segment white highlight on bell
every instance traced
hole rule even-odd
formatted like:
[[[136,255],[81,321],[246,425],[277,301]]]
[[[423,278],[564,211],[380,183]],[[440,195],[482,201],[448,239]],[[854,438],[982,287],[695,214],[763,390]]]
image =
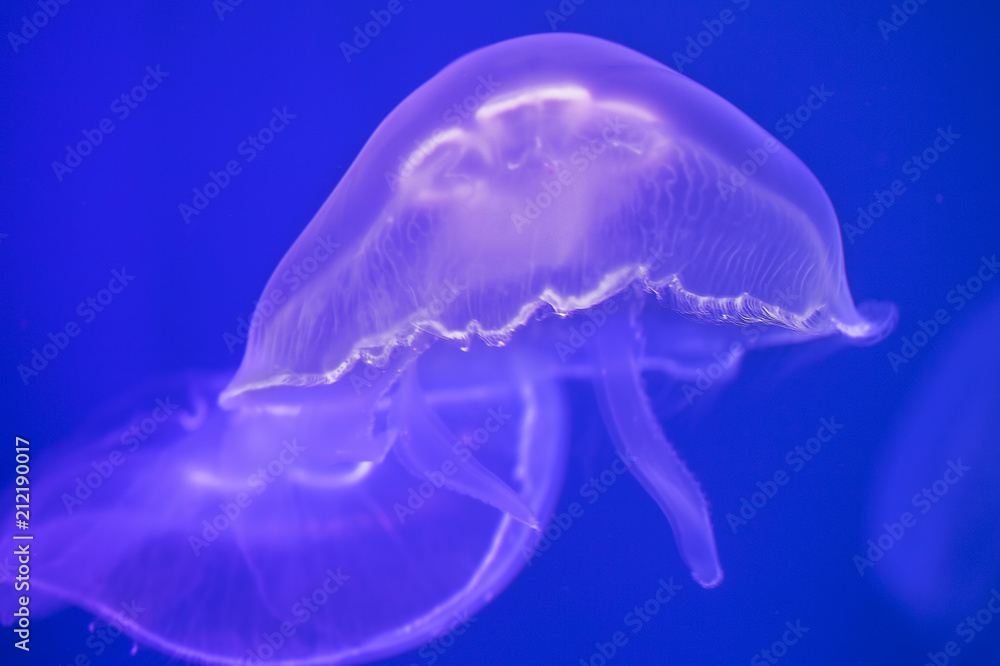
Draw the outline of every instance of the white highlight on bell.
[[[191,484],[218,491],[233,492],[239,492],[244,491],[248,488],[244,479],[242,483],[224,478],[200,468],[196,468],[188,471],[187,477]]]
[[[571,84],[561,86],[533,88],[519,94],[502,98],[485,104],[476,111],[475,115],[476,121],[484,121],[489,120],[498,115],[525,106],[532,106],[551,101],[564,101],[587,102],[593,101],[589,91],[583,87]]]
[[[302,410],[302,405],[286,404],[267,404],[265,405],[256,405],[239,410],[239,418],[254,418],[258,415],[267,415],[277,417],[296,417]]]
[[[354,485],[365,479],[375,469],[376,463],[369,461],[363,461],[355,464],[349,468],[345,465],[343,471],[318,472],[314,470],[297,468],[288,470],[289,478],[295,482],[304,486],[320,488],[337,488]],[[233,480],[225,478],[200,468],[195,468],[188,471],[187,477],[191,484],[216,491],[233,492],[246,491],[248,487],[245,480]]]
[[[404,176],[408,176],[412,171],[418,167],[439,147],[453,142],[459,144],[463,143],[466,133],[461,128],[452,128],[434,134],[429,138],[420,143],[410,154],[405,163],[406,166]]]
[[[369,461],[365,461],[356,464],[352,469],[341,472],[317,472],[313,470],[297,468],[289,471],[290,478],[297,483],[304,486],[319,488],[337,488],[357,484],[368,476],[375,467],[376,463]]]
[[[614,114],[627,116],[633,119],[651,123],[661,123],[665,120],[642,107],[630,103],[617,100],[607,100],[596,103],[597,108],[610,114]]]

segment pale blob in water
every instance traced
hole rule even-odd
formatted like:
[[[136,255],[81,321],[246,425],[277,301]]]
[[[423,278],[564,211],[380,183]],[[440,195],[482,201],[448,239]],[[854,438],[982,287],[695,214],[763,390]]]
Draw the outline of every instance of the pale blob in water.
[[[447,375],[447,391],[434,371],[421,373],[423,409],[434,414],[427,427],[447,433],[450,458],[427,477],[414,478],[394,455],[377,464],[329,464],[321,451],[295,437],[292,417],[244,410],[222,411],[215,403],[227,377],[182,377],[133,391],[105,422],[103,436],[89,429],[38,458],[32,493],[32,617],[42,616],[68,603],[90,610],[145,645],[200,663],[353,663],[398,653],[468,623],[471,614],[504,588],[525,563],[523,552],[536,546],[539,532],[477,500],[443,489],[442,480],[461,461],[475,455],[482,468],[506,486],[532,514],[548,520],[560,492],[566,451],[562,395],[554,385],[529,381],[497,360],[494,349],[463,355],[461,368],[443,362],[435,366]],[[16,606],[12,588],[5,585],[1,611],[10,619]]]
[[[663,372],[686,397],[703,390],[704,369],[728,358],[725,371],[710,377],[716,387],[731,378],[747,348],[834,335],[860,342],[878,341],[894,326],[895,310],[886,304],[856,309],[847,286],[837,219],[822,186],[799,160],[728,102],[667,67],[624,47],[591,37],[560,34],[512,39],[462,57],[413,93],[381,124],[332,194],[279,265],[264,292],[242,365],[223,391],[217,379],[190,379],[170,395],[185,395],[177,419],[163,426],[79,506],[69,501],[95,461],[124,446],[125,419],[106,436],[75,440],[37,491],[47,517],[36,538],[61,545],[34,560],[40,589],[111,619],[133,598],[145,610],[121,622],[133,637],[172,654],[213,663],[352,663],[404,651],[457,626],[501,591],[524,565],[554,509],[568,447],[559,379],[592,379],[611,437],[669,521],[683,559],[699,584],[713,587],[723,579],[706,498],[665,437],[646,393],[641,372]],[[136,394],[130,404],[153,406]]]
[[[1000,323],[1000,299],[993,297],[990,303],[972,304],[952,316],[921,354],[936,354],[921,375],[912,377],[919,382],[902,412],[897,417],[892,442],[884,459],[871,503],[869,531],[876,550],[866,544],[865,562],[858,563],[866,577],[873,573],[897,599],[918,617],[950,627],[990,603],[997,609],[997,600],[990,601],[992,590],[1000,586],[1000,526],[995,518],[1000,505],[1000,347],[996,344]],[[902,514],[910,514],[909,525],[903,525]],[[905,365],[900,374],[917,371]]]

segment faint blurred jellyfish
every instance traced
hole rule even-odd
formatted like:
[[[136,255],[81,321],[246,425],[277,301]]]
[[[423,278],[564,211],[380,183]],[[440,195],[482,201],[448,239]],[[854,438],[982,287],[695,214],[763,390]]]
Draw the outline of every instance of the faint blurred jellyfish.
[[[1000,526],[994,516],[1000,505],[1000,486],[997,482],[997,471],[1000,467],[1000,351],[996,339],[1000,326],[1000,298],[996,297],[976,311],[970,311],[965,321],[952,323],[954,329],[943,331],[938,344],[943,346],[897,419],[893,441],[882,464],[872,498],[869,523],[874,547],[863,556],[872,566],[861,565],[864,572],[873,571],[897,600],[923,619],[950,625],[987,603],[993,587],[1000,585]]]
[[[800,161],[728,102],[667,67],[621,46],[587,36],[559,34],[514,39],[468,54],[415,91],[381,124],[328,200],[283,259],[263,293],[278,305],[251,330],[243,363],[220,395],[219,378],[186,382],[187,404],[219,402],[173,430],[160,426],[158,445],[145,447],[72,514],[48,520],[40,536],[66,545],[38,558],[38,579],[46,592],[110,618],[121,602],[136,598],[145,610],[126,627],[134,637],[172,654],[213,663],[355,663],[405,651],[453,628],[496,596],[518,573],[551,517],[568,448],[560,381],[581,378],[594,381],[605,421],[619,452],[670,521],[682,557],[699,584],[712,588],[723,580],[707,500],[665,436],[645,390],[643,372],[658,372],[679,389],[707,375],[715,387],[732,378],[746,349],[833,336],[866,344],[883,338],[895,323],[895,309],[882,303],[856,309],[847,286],[837,219],[822,186]],[[116,446],[113,437],[68,447],[63,476],[46,481],[39,495],[53,517],[65,511],[60,498],[95,457]],[[291,288],[283,277],[333,238],[337,250]],[[470,95],[478,102],[458,115],[447,112]]]
[[[89,428],[39,460],[32,492],[33,526],[31,586],[33,618],[69,603],[90,610],[110,624],[108,631],[124,631],[142,643],[191,661],[215,663],[352,663],[394,654],[443,634],[502,590],[523,565],[522,550],[535,546],[539,532],[476,500],[444,489],[442,483],[463,459],[476,455],[481,471],[509,489],[530,514],[549,519],[561,488],[565,432],[561,391],[500,367],[486,354],[463,355],[461,369],[444,362],[437,367],[449,377],[445,388],[430,371],[421,398],[434,415],[433,426],[449,433],[449,451],[438,467],[416,479],[394,456],[372,463],[331,464],[323,451],[295,437],[293,416],[255,410],[224,411],[213,405],[227,377],[191,376],[156,382],[131,394],[102,421],[103,435]],[[125,438],[164,399],[177,409],[146,442],[130,451]],[[9,619],[17,605],[12,587],[4,587],[2,612]]]

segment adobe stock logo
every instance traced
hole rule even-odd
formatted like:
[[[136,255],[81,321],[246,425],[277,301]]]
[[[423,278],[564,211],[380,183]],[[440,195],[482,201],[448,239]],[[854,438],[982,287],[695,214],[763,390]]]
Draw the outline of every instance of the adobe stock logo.
[[[866,543],[868,547],[864,556],[853,555],[853,562],[860,576],[864,576],[868,568],[873,568],[894,545],[903,538],[908,531],[916,526],[919,517],[908,511],[903,511],[897,522],[883,523],[884,532],[874,539],[868,539]],[[962,464],[962,459],[958,458],[953,461],[949,460],[941,478],[924,487],[910,499],[914,508],[920,510],[920,515],[926,515],[949,491],[950,487],[958,483],[971,468]]]
[[[178,210],[185,224],[190,224],[192,217],[200,215],[219,194],[231,183],[234,178],[242,173],[243,167],[238,159],[234,158],[227,161],[218,172],[209,170],[207,179],[201,188],[192,188],[192,196],[190,205],[184,202],[178,203]],[[248,135],[236,148],[236,152],[243,157],[245,164],[251,163],[289,124],[297,115],[288,112],[286,105],[279,111],[277,107],[272,107],[272,114],[265,125],[255,133]]]
[[[567,506],[566,511],[553,515],[551,523],[546,529],[536,545],[532,549],[526,546],[522,547],[521,552],[526,564],[530,566],[535,558],[539,557],[550,549],[553,543],[560,539],[584,514],[585,508],[581,503],[573,501]],[[631,458],[627,459],[618,451],[611,465],[599,474],[591,478],[579,488],[579,494],[581,498],[585,498],[591,505],[597,502],[616,482],[620,477],[627,473],[636,460]]]
[[[633,635],[638,634],[653,617],[659,613],[661,609],[667,606],[682,588],[680,584],[675,584],[672,577],[665,581],[661,578],[653,595],[640,605],[636,605],[623,618],[624,625],[630,629]],[[613,633],[609,641],[595,643],[596,652],[592,653],[587,659],[579,658],[578,662],[579,666],[606,666],[629,641],[628,635],[620,630]]]
[[[395,171],[384,171],[384,176],[389,189],[393,192],[429,158],[440,144],[446,141],[448,136],[461,126],[462,122],[474,116],[480,107],[503,85],[503,81],[497,81],[492,73],[478,76],[476,80],[470,83],[467,95],[444,110],[441,115],[442,123],[428,134],[429,138],[419,138],[414,140],[414,149],[406,155],[398,154],[398,165]],[[413,242],[408,228],[407,239]]]
[[[914,15],[919,11],[921,5],[926,4],[927,0],[905,0],[900,4],[892,4],[889,19],[881,19],[877,22],[877,26],[884,41],[888,41],[891,33],[898,32],[903,25]]]
[[[102,143],[106,136],[115,131],[116,127],[111,118],[106,117],[98,121],[93,129],[84,129],[80,132],[84,137],[73,145],[67,144],[64,162],[54,160],[51,165],[58,182],[63,182],[65,176],[81,165],[84,159],[93,153],[96,147]],[[119,121],[123,121],[148,98],[149,93],[156,89],[170,73],[162,70],[159,64],[154,67],[150,66],[145,67],[146,73],[135,87],[112,100],[109,107],[110,112],[116,115]]]
[[[311,250],[282,273],[281,282],[288,287],[278,286],[262,294],[261,298],[252,303],[253,309],[248,317],[237,317],[234,332],[225,331],[222,335],[223,342],[231,354],[247,341],[252,331],[264,324],[284,303],[288,302],[289,294],[295,292],[319,270],[322,264],[334,256],[340,244],[332,241],[331,234],[318,238]]]
[[[583,5],[586,0],[562,0],[557,7],[556,11],[550,10],[545,11],[544,16],[548,22],[551,30],[556,31],[558,24],[567,20],[569,16],[575,13],[577,6]]]
[[[325,571],[326,576],[321,584],[295,602],[289,611],[295,621],[284,621],[272,632],[261,632],[261,640],[255,647],[246,649],[246,657],[242,663],[246,666],[261,666],[269,661],[296,633],[297,627],[305,624],[329,602],[352,576],[342,573],[341,567],[336,567],[336,572],[328,567]]]
[[[784,626],[787,627],[780,639],[776,640],[767,648],[761,650],[750,659],[751,666],[764,666],[768,664],[776,664],[782,658],[788,654],[789,648],[797,643],[811,629],[802,625],[801,620],[797,619],[794,623],[786,621]]]
[[[717,180],[717,187],[721,201],[728,201],[729,196],[747,183],[748,179],[754,176],[762,166],[768,162],[770,155],[776,153],[781,149],[781,145],[773,137],[767,137],[760,147],[749,148],[745,151],[749,159],[744,160],[739,166],[739,171],[734,167],[730,167],[729,184],[722,180]]]
[[[254,498],[247,492],[239,492],[228,505],[225,501],[218,504],[220,511],[210,519],[203,520],[201,525],[202,529],[200,537],[192,534],[187,537],[195,557],[200,556],[200,551],[206,548],[215,541],[252,505]],[[263,493],[283,474],[286,469],[296,462],[305,448],[292,438],[290,442],[285,439],[277,455],[249,476],[246,483],[248,489],[252,489],[258,496]]]
[[[814,437],[810,437],[801,445],[796,446],[787,452],[784,459],[790,469],[790,473],[780,468],[763,481],[758,481],[755,486],[760,490],[750,493],[749,499],[745,496],[741,497],[740,508],[735,512],[726,513],[725,518],[733,533],[737,533],[739,528],[747,525],[777,494],[781,486],[787,485],[793,476],[800,471],[821,451],[824,444],[829,443],[843,427],[843,423],[838,423],[835,417],[819,419],[820,425]]]
[[[427,480],[415,487],[410,486],[407,493],[406,506],[399,502],[394,503],[393,507],[400,524],[405,524],[406,520],[424,506],[427,500],[434,496],[437,490],[445,486],[447,479],[462,469],[480,448],[488,442],[493,434],[499,431],[513,416],[509,413],[505,413],[503,405],[487,409],[487,416],[480,427],[475,428],[469,435],[454,443],[451,450],[453,457],[448,457],[439,465],[437,470],[425,471],[424,474]]]
[[[675,51],[671,54],[676,70],[683,73],[685,66],[691,64],[723,34],[726,25],[730,25],[735,22],[737,15],[732,9],[722,9],[717,18],[701,21],[705,29],[693,36],[689,35],[686,41],[686,46],[683,53]],[[750,0],[731,0],[741,11],[745,11],[750,5]]]
[[[996,616],[1000,615],[1000,591],[994,588],[990,590],[990,596],[982,607],[977,612],[968,614],[965,619],[957,624],[955,630],[956,634],[963,639],[965,644],[971,643],[992,621]],[[925,662],[925,666],[945,666],[951,663],[951,657],[957,657],[962,651],[957,641],[952,640],[944,644],[943,651],[935,652],[928,652],[928,661]]]
[[[71,319],[54,333],[48,332],[49,341],[41,345],[41,352],[36,348],[31,349],[31,359],[17,366],[16,371],[26,387],[32,378],[36,377],[67,348],[72,338],[77,337],[83,330],[80,324]],[[135,276],[128,273],[125,267],[120,270],[111,270],[111,278],[107,284],[107,288],[102,288],[93,296],[87,298],[78,304],[76,311],[85,324],[90,324],[112,303],[116,296],[122,293]]]
[[[128,447],[124,453],[116,447],[109,453],[91,461],[92,472],[75,478],[76,484],[72,495],[65,492],[60,496],[69,516],[95,493],[127,459],[127,454],[134,453],[142,443],[150,439],[163,423],[167,421],[180,409],[179,405],[172,403],[170,396],[155,400],[155,407],[143,418],[136,421],[120,435],[120,444]]]
[[[887,359],[893,371],[897,374],[901,366],[907,364],[936,336],[943,326],[952,321],[952,317],[945,308],[938,308],[926,321],[918,319],[917,326],[921,330],[913,330],[909,337],[904,335],[898,352],[894,351],[887,352]],[[946,294],[946,302],[952,304],[954,312],[960,312],[1000,271],[1000,264],[996,254],[989,257],[982,256],[977,270],[963,282],[958,283]]]
[[[874,190],[872,201],[866,206],[857,208],[856,223],[845,222],[841,224],[843,235],[852,245],[855,241],[856,237],[862,235],[893,206],[895,202],[907,192],[907,186],[901,178],[895,178],[885,190]],[[908,177],[909,182],[916,182],[938,161],[941,156],[951,148],[962,135],[954,132],[950,124],[946,129],[942,127],[937,128],[936,134],[929,144],[919,152],[912,155],[900,168],[903,175]]]
[[[234,12],[236,7],[242,4],[243,0],[213,0],[213,9],[215,10],[220,22],[225,21],[226,13],[230,13]]]
[[[50,19],[55,17],[58,13],[61,5],[68,4],[70,0],[39,0],[37,4],[41,11],[34,12],[31,17],[23,16],[19,34],[9,31],[7,37],[15,53],[19,52],[20,46],[26,44],[37,35],[39,30],[47,25]]]
[[[825,84],[820,84],[818,88],[814,85],[810,87],[810,94],[804,103],[800,105],[792,112],[787,113],[784,117],[778,120],[775,125],[775,131],[780,134],[783,141],[789,141],[797,130],[802,128],[812,117],[814,113],[822,108],[826,102],[834,93],[827,90]]]
[[[389,0],[385,9],[373,10],[369,12],[373,20],[366,22],[363,29],[355,24],[352,44],[343,41],[338,45],[346,61],[349,65],[353,57],[360,55],[361,51],[369,46],[372,40],[381,34],[382,29],[388,26],[392,21],[394,16],[398,15],[405,9],[400,0]]]
[[[456,642],[457,638],[465,634],[478,618],[469,616],[466,610],[453,613],[449,631],[426,644],[418,652],[419,656],[425,659],[427,666],[431,666]]]
[[[510,218],[518,234],[522,233],[524,227],[533,223],[569,188],[574,184],[574,174],[568,169],[561,169],[551,181],[542,182],[538,188],[537,194],[533,197],[525,197],[525,207],[519,212],[512,212]],[[577,149],[570,156],[568,161],[576,168],[576,173],[581,174],[610,147],[617,145],[618,139],[627,125],[617,117],[606,119],[600,129],[600,136],[591,138],[580,143]]]

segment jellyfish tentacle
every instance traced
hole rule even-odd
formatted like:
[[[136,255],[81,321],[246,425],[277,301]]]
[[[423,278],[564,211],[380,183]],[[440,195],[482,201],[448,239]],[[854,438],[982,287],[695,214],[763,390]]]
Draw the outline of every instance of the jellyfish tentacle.
[[[396,436],[393,449],[406,469],[417,478],[474,498],[492,506],[534,529],[540,529],[540,523],[532,511],[512,488],[469,453],[464,455],[456,454],[453,448],[458,439],[428,404],[418,380],[415,366],[411,368],[400,381],[399,389],[389,413],[389,426]]]
[[[388,433],[375,431],[376,414],[385,395],[398,378],[414,361],[418,354],[414,347],[399,347],[390,358],[379,363],[359,361],[346,380],[329,386],[315,387],[308,399],[293,405],[291,411],[296,414],[295,431],[297,436],[314,450],[318,460],[328,463],[361,462],[381,463],[391,448],[392,442]]]
[[[608,320],[596,336],[597,358],[600,367],[596,376],[597,392],[603,415],[618,451],[637,479],[658,504],[668,519],[682,557],[691,570],[693,578],[704,587],[716,587],[723,577],[706,499],[694,477],[677,454],[661,428],[644,389],[639,358],[641,348],[639,328],[630,312],[625,312]]]

